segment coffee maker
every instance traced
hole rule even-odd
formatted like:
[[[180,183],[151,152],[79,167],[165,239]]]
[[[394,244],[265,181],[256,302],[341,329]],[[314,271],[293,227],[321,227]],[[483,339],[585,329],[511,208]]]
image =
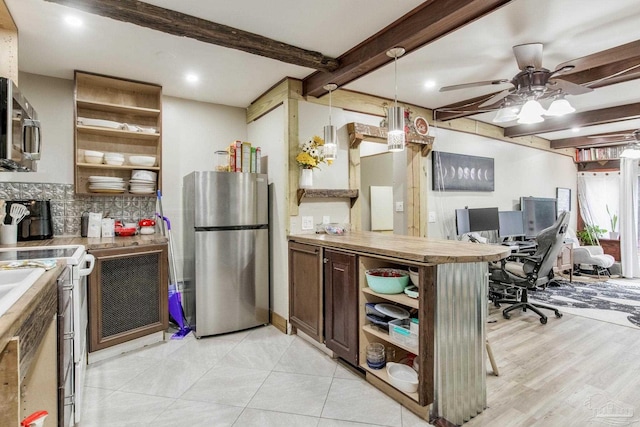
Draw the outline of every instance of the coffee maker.
[[[53,237],[53,226],[51,214],[50,200],[41,201],[33,200],[21,200],[19,201],[6,201],[6,211],[5,224],[11,224],[12,220],[10,213],[12,204],[21,204],[27,207],[29,214],[18,223],[17,241],[40,240],[49,239]]]

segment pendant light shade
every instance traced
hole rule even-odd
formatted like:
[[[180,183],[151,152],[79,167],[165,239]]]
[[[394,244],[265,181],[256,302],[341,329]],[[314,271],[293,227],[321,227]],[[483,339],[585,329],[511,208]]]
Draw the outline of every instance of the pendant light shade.
[[[545,115],[550,116],[561,116],[575,112],[575,108],[571,106],[571,104],[563,97],[565,96],[561,96],[554,100],[549,107]]]
[[[397,105],[397,58],[401,56],[405,53],[405,49],[401,47],[396,47],[387,51],[387,56],[394,58],[395,91],[394,94],[394,106],[389,108],[388,109],[388,132],[387,137],[388,151],[395,152],[403,151],[405,147],[405,140],[406,138],[404,126],[404,108]]]
[[[628,144],[620,155],[621,158],[640,159],[640,142],[633,142],[629,144]]]
[[[523,105],[518,118],[518,124],[530,124],[543,122],[545,120],[542,116],[545,112],[544,108],[541,106],[539,102],[534,99],[530,99]]]
[[[511,121],[517,119],[519,110],[517,106],[506,105],[500,109],[492,121],[495,123],[502,123]]]
[[[336,160],[337,158],[338,145],[337,132],[335,127],[331,123],[332,101],[332,91],[338,88],[336,84],[326,84],[323,88],[329,91],[329,124],[324,127],[324,147],[323,145],[324,159],[327,160]]]

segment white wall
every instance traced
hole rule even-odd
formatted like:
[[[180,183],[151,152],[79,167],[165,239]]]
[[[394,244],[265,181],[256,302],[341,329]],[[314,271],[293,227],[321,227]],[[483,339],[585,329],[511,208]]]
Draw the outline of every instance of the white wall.
[[[47,182],[67,184],[72,184],[74,180],[73,166],[74,162],[74,133],[73,128],[74,104],[74,85],[73,81],[20,72],[19,77],[19,88],[35,109],[41,122],[42,138],[42,159],[38,163],[38,171],[28,173],[0,172],[0,182]]]
[[[371,210],[370,206],[371,202],[370,186],[393,186],[393,153],[388,152],[369,156],[361,157],[361,191],[359,197],[361,204],[361,230],[366,231],[371,231]],[[367,143],[363,142],[360,147],[364,149],[366,145],[375,145],[387,148],[382,144]]]
[[[576,178],[577,170],[572,157],[479,136],[443,129],[432,129],[430,133],[435,137],[433,151],[439,151],[494,158],[495,192],[432,192],[432,154],[423,159],[423,171],[427,177],[427,210],[436,213],[437,223],[428,223],[428,237],[446,238],[455,236],[455,224],[454,209],[465,208],[497,207],[501,210],[514,210],[521,196],[556,198],[556,187],[563,187],[572,189],[572,209],[570,223],[575,230],[576,217]]]
[[[239,139],[247,142],[246,117],[245,109],[201,102],[166,96],[163,96],[162,136],[163,140],[162,167],[162,200],[164,215],[170,219],[172,226],[172,236],[177,264],[178,276],[182,277],[183,248],[182,243],[182,187],[183,177],[193,171],[213,170],[215,166],[214,151],[225,149],[232,141]]]
[[[273,311],[283,317],[288,319],[288,257],[287,242],[288,212],[288,147],[285,141],[286,124],[284,107],[280,106],[257,120],[249,124],[247,129],[249,141],[261,148],[263,162],[262,166],[266,165],[271,194],[270,201],[270,247],[271,269],[270,273],[271,283],[271,306]]]

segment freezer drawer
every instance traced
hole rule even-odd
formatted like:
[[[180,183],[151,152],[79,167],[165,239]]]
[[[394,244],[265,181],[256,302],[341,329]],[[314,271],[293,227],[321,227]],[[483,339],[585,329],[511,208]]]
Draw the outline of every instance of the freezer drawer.
[[[241,230],[196,231],[195,236],[195,316],[196,320],[195,331],[197,337],[231,332],[269,323],[269,292],[268,229]]]

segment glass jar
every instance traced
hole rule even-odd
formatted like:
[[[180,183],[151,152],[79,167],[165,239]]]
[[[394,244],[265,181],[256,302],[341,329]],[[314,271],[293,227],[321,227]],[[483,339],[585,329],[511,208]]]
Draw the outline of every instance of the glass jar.
[[[219,151],[215,151],[215,170],[217,171],[221,171],[228,172],[229,170],[229,156],[227,151],[223,150],[217,150]]]

